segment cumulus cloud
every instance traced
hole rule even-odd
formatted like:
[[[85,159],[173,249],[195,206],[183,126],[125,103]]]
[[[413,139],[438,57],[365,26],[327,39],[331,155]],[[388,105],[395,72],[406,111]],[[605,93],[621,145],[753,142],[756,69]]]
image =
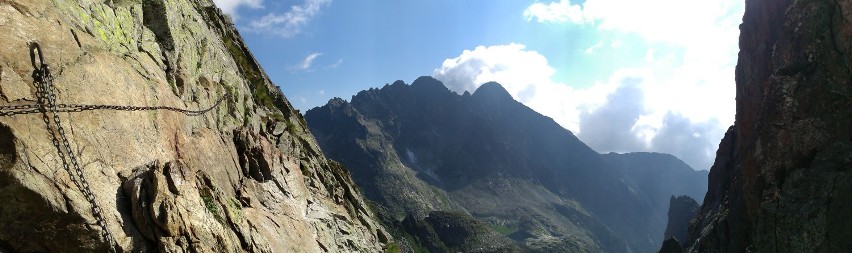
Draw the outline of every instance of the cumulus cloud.
[[[711,93],[707,96],[698,97],[703,103],[726,94],[733,94],[733,85],[719,88],[718,83],[733,83],[733,76],[738,48],[739,25],[744,11],[744,2],[737,0],[704,1],[698,0],[587,0],[580,4],[565,0],[547,3],[533,3],[523,13],[528,21],[595,28],[599,33],[612,35],[604,37],[611,41],[600,41],[585,52],[592,55],[602,44],[611,44],[613,48],[624,40],[629,40],[624,34],[638,35],[650,45],[647,56],[648,64],[675,64],[665,71],[676,73],[669,83],[705,84],[700,86],[684,85],[670,85],[674,95],[686,89],[698,88],[701,92]],[[683,52],[672,59],[666,60],[657,59],[653,47],[668,48],[675,48]],[[725,107],[715,111],[725,113],[732,112],[733,107]],[[659,101],[661,94],[653,94],[649,101]],[[717,108],[706,107],[692,109],[713,110]],[[683,115],[697,115],[685,111]],[[712,116],[721,117],[725,116],[718,113]]]
[[[522,13],[527,22],[580,27],[594,29],[604,39],[585,49],[585,55],[594,55],[607,44],[613,50],[619,50],[619,44],[633,43],[637,37],[647,45],[644,59],[646,64],[643,68],[622,68],[612,74],[609,80],[599,81],[587,88],[581,89],[564,88],[552,81],[547,73],[533,72],[529,74],[544,76],[545,81],[535,81],[529,93],[540,94],[527,100],[519,96],[521,102],[542,113],[552,117],[599,152],[654,151],[672,153],[698,169],[708,169],[712,162],[716,147],[726,128],[732,123],[735,110],[734,73],[738,48],[737,40],[744,4],[737,0],[704,1],[696,0],[589,0],[581,1],[560,0],[551,2],[530,4]],[[468,73],[486,73],[493,70],[476,70],[477,66],[467,63]],[[452,73],[453,65],[443,64],[441,72]],[[556,105],[568,108],[557,110],[545,108]],[[483,60],[478,58],[465,60],[472,63]],[[461,77],[451,77],[457,81],[466,79]],[[502,68],[500,72],[513,72]],[[497,65],[493,63],[484,67]]]
[[[472,50],[466,50],[458,57],[445,60],[440,68],[434,70],[433,77],[440,80],[450,89],[460,94],[465,91],[474,92],[479,85],[491,81],[496,81],[503,85],[515,99],[543,114],[551,117],[564,127],[575,132],[579,130],[579,117],[581,109],[585,106],[602,102],[607,92],[612,89],[609,84],[596,86],[586,90],[576,90],[565,84],[554,82],[552,78],[556,72],[544,56],[535,51],[527,50],[525,45],[512,43],[507,45],[479,46]]]
[[[696,162],[705,166],[697,167],[691,163],[692,166],[698,169],[709,169],[714,160],[716,151],[719,143],[724,134],[724,129],[720,129],[717,121],[711,120],[703,122],[695,122],[684,116],[674,113],[668,112],[663,120],[663,125],[658,131],[652,142],[652,146],[658,151],[673,154],[685,161]]]
[[[724,126],[720,125],[717,118],[712,118],[705,121],[696,121],[682,115],[671,108],[660,108],[654,109],[646,99],[646,94],[654,90],[653,85],[635,77],[628,77],[620,80],[620,86],[612,93],[607,96],[606,102],[591,109],[583,111],[580,116],[580,132],[578,137],[595,149],[602,152],[652,151],[673,154],[697,169],[708,169],[713,161],[716,148],[724,132]]]
[[[322,53],[318,53],[316,52],[310,54],[303,59],[300,63],[296,65],[291,68],[292,71],[307,71],[311,70],[314,60],[318,57],[322,55]]]
[[[599,152],[653,151],[674,154],[697,169],[708,169],[712,161],[716,145],[733,117],[733,108],[716,105],[733,104],[733,90],[723,88],[723,93],[715,90],[726,85],[733,86],[732,80],[720,83],[708,84],[676,75],[667,78],[656,75],[654,69],[622,69],[613,73],[610,79],[581,89],[552,80],[556,71],[548,62],[546,57],[519,44],[480,46],[472,50],[465,50],[460,56],[445,60],[441,66],[433,71],[433,75],[455,92],[474,91],[481,84],[491,81],[500,82],[514,98],[542,114],[551,117],[559,124],[575,133],[582,140]],[[733,76],[733,71],[726,75]]]
[[[482,46],[477,47],[473,50],[466,50],[457,58],[444,60],[441,69],[435,70],[435,75],[443,78],[450,89],[459,92],[475,90],[478,85],[485,82],[495,80],[503,80],[510,89],[521,91],[526,90],[535,85],[549,82],[550,77],[555,74],[555,70],[549,66],[547,59],[537,52],[525,50],[525,45],[517,44],[508,44],[488,47]],[[524,75],[517,75],[520,73],[528,73]]]
[[[534,3],[527,7],[523,14],[528,21],[536,20],[541,23],[570,23],[580,25],[593,25],[600,30],[610,30],[636,33],[653,40],[673,42],[694,45],[704,38],[711,38],[719,36],[730,38],[738,34],[737,26],[741,20],[744,3],[740,1],[723,0],[719,1],[685,0],[647,0],[643,1],[627,0],[587,0],[580,4],[575,4],[568,0],[561,0],[557,2],[545,3]],[[712,43],[700,43],[705,46]]]
[[[263,8],[262,0],[214,0],[213,2],[224,12],[228,14],[233,18],[238,19],[239,17],[236,11],[240,6],[244,6],[256,9]]]
[[[306,0],[301,4],[292,6],[289,11],[282,13],[270,13],[260,18],[249,23],[248,27],[250,31],[275,34],[285,38],[290,38],[302,32],[302,29],[314,18],[321,13],[321,8],[330,5],[333,0]]]
[[[479,85],[491,81],[496,81],[503,85],[516,100],[526,104],[537,111],[553,118],[564,127],[573,130],[578,130],[579,123],[577,118],[579,114],[578,103],[590,102],[589,97],[585,97],[574,91],[570,86],[551,81],[556,71],[544,56],[534,51],[526,50],[526,46],[521,44],[509,44],[492,46],[479,46],[472,50],[466,50],[458,57],[445,60],[440,68],[434,70],[433,76],[441,81],[450,89],[460,94],[465,91],[474,92]]]
[[[624,152],[645,150],[648,146],[634,130],[638,120],[645,112],[644,92],[640,84],[642,80],[635,78],[627,78],[622,81],[622,85],[606,97],[605,103],[594,110],[583,111],[580,115],[580,136],[582,140],[596,149],[617,152]]]

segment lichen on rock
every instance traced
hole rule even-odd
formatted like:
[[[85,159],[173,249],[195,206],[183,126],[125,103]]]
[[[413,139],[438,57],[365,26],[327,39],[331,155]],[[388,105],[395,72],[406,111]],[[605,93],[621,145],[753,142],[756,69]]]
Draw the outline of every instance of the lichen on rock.
[[[326,159],[300,117],[251,55],[228,17],[209,0],[96,1],[80,0],[55,0],[49,1],[9,0],[0,4],[0,106],[22,105],[35,102],[29,44],[39,42],[53,74],[58,103],[151,106],[165,106],[192,109],[212,107],[217,99],[227,94],[228,98],[208,113],[193,117],[171,111],[133,111],[99,110],[57,113],[66,128],[70,145],[104,214],[106,228],[98,226],[89,204],[66,171],[39,113],[0,117],[0,252],[104,252],[111,246],[98,235],[103,228],[116,239],[115,250],[131,252],[378,252],[391,242],[365,203],[346,170]]]

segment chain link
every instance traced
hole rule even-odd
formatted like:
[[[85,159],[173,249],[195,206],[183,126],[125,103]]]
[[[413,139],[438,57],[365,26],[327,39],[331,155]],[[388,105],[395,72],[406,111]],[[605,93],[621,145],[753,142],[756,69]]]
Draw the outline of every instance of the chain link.
[[[40,113],[48,131],[52,142],[58,153],[64,169],[68,172],[73,183],[79,188],[86,200],[91,205],[91,209],[97,225],[101,227],[100,235],[107,244],[111,253],[116,252],[116,245],[114,237],[109,231],[103,210],[98,203],[89,183],[72,149],[59,116],[59,112],[78,112],[96,110],[138,111],[164,110],[177,112],[190,116],[197,116],[207,113],[220,105],[230,94],[223,95],[210,107],[200,110],[190,110],[181,108],[165,106],[146,106],[67,104],[56,104],[56,91],[49,68],[44,62],[39,47],[39,56],[42,60],[40,68],[34,64],[36,68],[34,75],[37,100],[35,104],[0,106],[0,117]]]
[[[36,104],[26,104],[24,105],[20,105],[4,106],[0,106],[0,111],[13,110],[29,109],[33,108],[37,108],[40,107]]]
[[[34,108],[34,109],[21,110],[15,111],[0,111],[0,116],[10,116],[19,115],[36,113],[40,113],[42,111],[38,108]]]
[[[172,111],[184,114],[188,116],[197,116],[202,115],[218,107],[224,100],[230,96],[226,94],[220,97],[214,104],[207,108],[200,110],[190,110],[181,108],[166,106],[142,106],[120,105],[101,105],[79,104],[56,104],[56,112],[77,112],[97,110],[133,111],[140,111],[163,110]],[[42,112],[38,104],[26,104],[24,105],[0,106],[0,116],[10,116],[37,113]]]

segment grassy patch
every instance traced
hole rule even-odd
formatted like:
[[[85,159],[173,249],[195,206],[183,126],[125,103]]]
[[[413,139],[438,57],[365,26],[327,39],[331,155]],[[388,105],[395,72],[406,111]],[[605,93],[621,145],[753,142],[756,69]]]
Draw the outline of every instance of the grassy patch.
[[[402,252],[399,246],[396,242],[390,242],[390,243],[384,252],[387,253],[400,253]]]
[[[504,235],[508,235],[513,233],[517,231],[517,230],[518,229],[500,225],[491,225],[491,228],[500,233]]]
[[[252,96],[258,104],[262,105],[271,110],[278,109],[275,105],[275,99],[271,94],[268,87],[264,81],[262,73],[257,69],[258,67],[254,63],[246,54],[240,46],[236,44],[237,43],[227,36],[225,36],[224,41],[226,46],[239,68],[240,73],[247,79],[252,90]]]
[[[269,109],[275,109],[276,107],[273,99],[269,91],[267,86],[262,80],[258,82],[252,81],[253,85],[253,96],[258,102],[260,104],[264,106]]]
[[[243,219],[242,212],[242,206],[240,202],[237,199],[233,198],[228,198],[227,201],[227,206],[226,208],[230,215],[232,219],[239,220]]]
[[[295,135],[297,130],[295,126],[291,121],[288,120],[284,123],[286,123],[286,129],[291,135]]]
[[[203,194],[201,196],[203,200],[204,204],[208,211],[209,211],[213,214],[215,219],[221,223],[222,221],[223,223],[223,217],[221,216],[220,211],[218,206],[215,202],[212,196]]]

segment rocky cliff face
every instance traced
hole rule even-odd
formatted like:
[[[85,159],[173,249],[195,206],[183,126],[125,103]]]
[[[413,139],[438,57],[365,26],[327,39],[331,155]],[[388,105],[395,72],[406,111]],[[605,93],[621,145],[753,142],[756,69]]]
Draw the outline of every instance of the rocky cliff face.
[[[695,200],[688,196],[671,196],[670,201],[668,215],[668,222],[663,239],[675,238],[678,242],[686,242],[688,237],[688,227],[689,223],[697,214],[699,206]]]
[[[3,114],[0,118],[0,252],[104,252],[111,247],[117,251],[206,252],[378,252],[388,240],[382,227],[376,223],[345,169],[324,157],[302,119],[262,71],[229,20],[208,0],[83,1],[57,0],[50,1],[0,0],[0,98]],[[52,73],[57,104],[164,106],[194,110],[213,107],[211,111],[195,116],[168,110],[131,111],[107,109],[52,113],[43,118],[40,108],[26,113],[7,113],[47,101],[37,82],[29,51],[32,42],[39,42]],[[69,145],[50,141],[62,131]],[[79,166],[70,163],[73,156]]]
[[[836,1],[746,0],[746,11],[741,27],[739,60],[736,71],[737,95],[737,109],[736,122],[723,139],[710,174],[710,187],[695,223],[690,229],[690,239],[686,244],[692,252],[845,252],[852,250],[852,224],[849,219],[852,215],[852,177],[852,81],[852,1],[842,0]]]

